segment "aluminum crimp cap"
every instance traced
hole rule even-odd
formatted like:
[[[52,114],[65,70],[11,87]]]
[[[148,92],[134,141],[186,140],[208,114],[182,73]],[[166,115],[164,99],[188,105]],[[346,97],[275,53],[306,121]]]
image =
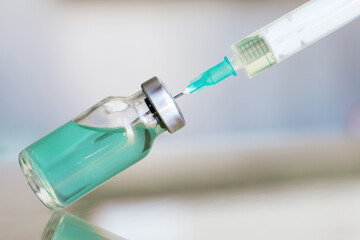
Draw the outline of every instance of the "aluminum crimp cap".
[[[141,87],[151,105],[154,109],[161,122],[170,133],[173,133],[185,126],[186,123],[182,114],[177,104],[174,99],[165,86],[157,77],[153,77],[147,81],[142,84]]]

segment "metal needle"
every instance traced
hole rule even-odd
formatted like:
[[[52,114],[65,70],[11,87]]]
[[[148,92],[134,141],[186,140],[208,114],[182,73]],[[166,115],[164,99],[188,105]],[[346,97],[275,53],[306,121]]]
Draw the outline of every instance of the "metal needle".
[[[182,92],[180,93],[175,96],[174,95],[174,99],[176,99],[184,95],[184,92]]]

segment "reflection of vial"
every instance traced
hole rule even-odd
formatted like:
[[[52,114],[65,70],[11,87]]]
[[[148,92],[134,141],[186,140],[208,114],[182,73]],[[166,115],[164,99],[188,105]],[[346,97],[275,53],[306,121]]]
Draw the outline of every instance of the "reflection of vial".
[[[142,84],[142,91],[127,98],[117,97],[109,97],[103,100],[78,117],[62,126],[31,145],[21,152],[19,158],[21,167],[32,189],[44,204],[49,208],[56,209],[67,206],[103,183],[110,178],[145,157],[149,152],[155,138],[166,130],[172,133],[183,127],[185,122],[176,103],[160,80],[155,77]]]
[[[67,213],[59,211],[61,212],[55,212],[51,217],[43,232],[42,236],[42,240],[96,240],[124,240],[124,238],[115,235],[97,226],[91,224],[79,218]]]

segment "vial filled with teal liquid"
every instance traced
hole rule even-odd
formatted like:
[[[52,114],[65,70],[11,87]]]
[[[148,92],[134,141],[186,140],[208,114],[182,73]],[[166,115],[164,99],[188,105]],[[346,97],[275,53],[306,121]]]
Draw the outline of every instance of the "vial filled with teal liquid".
[[[97,187],[112,177],[145,157],[149,152],[156,137],[166,131],[173,133],[182,128],[186,123],[174,99],[160,80],[155,77],[141,84],[143,90],[127,98],[119,97],[109,97],[104,99],[84,113],[55,130],[23,150],[19,156],[19,162],[31,188],[43,203],[51,209],[59,209],[72,203]]]

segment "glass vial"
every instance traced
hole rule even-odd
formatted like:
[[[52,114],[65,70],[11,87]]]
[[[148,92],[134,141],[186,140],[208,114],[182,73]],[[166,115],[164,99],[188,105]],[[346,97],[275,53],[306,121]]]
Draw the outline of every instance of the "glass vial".
[[[145,157],[149,152],[156,137],[165,131],[175,132],[185,125],[184,119],[176,103],[164,85],[158,78],[154,77],[141,85],[143,90],[127,98],[119,97],[110,97],[106,98],[79,116],[60,127],[23,150],[18,157],[23,172],[26,177],[31,188],[43,203],[51,209],[59,209],[68,205],[85,195],[112,177]]]

